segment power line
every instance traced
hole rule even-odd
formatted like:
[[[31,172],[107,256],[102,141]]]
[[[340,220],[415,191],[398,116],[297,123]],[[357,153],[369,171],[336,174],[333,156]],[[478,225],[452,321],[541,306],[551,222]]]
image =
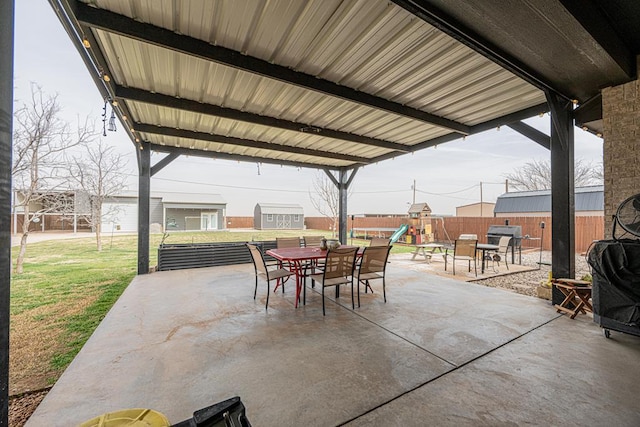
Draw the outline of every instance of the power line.
[[[297,193],[302,193],[309,194],[309,190],[296,190],[289,188],[272,188],[245,186],[239,186],[223,184],[218,184],[206,182],[201,182],[164,178],[153,178],[154,180],[161,181],[172,182],[182,184],[188,184],[242,190],[244,190],[278,192]],[[479,187],[479,183],[462,189],[449,192],[439,193],[429,192],[417,189],[416,192],[429,195],[447,197],[462,200],[467,200],[470,198],[454,197],[450,195],[466,192]],[[378,194],[401,193],[410,191],[406,189],[398,189],[394,190],[357,191],[354,191],[350,194]],[[487,183],[483,182],[483,184],[505,184],[503,183]],[[137,175],[132,174],[128,174],[128,176],[137,177]],[[162,191],[170,194],[173,191]]]
[[[418,192],[425,194],[433,195],[438,196],[444,196],[452,194],[455,194],[471,190],[479,186],[479,184],[475,184],[471,186],[463,189],[450,192],[442,193],[436,193],[428,192],[420,190],[415,190]]]

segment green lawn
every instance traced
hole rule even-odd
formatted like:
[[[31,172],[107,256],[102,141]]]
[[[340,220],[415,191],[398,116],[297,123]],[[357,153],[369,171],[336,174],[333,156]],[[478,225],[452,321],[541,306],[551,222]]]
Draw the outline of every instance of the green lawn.
[[[137,266],[137,235],[104,236],[102,252],[97,252],[94,239],[90,238],[57,240],[28,244],[23,274],[12,276],[11,290],[12,348],[13,370],[34,370],[22,359],[29,358],[40,359],[47,364],[47,383],[53,383],[69,364],[136,274]],[[165,235],[155,234],[150,237],[150,266],[157,264],[157,248],[164,237],[164,243],[191,243],[274,240],[276,236],[324,235],[330,237],[330,232],[317,230],[273,231],[255,231],[247,232],[178,232]],[[16,375],[13,382],[19,388],[20,378],[28,379],[28,372],[11,372]],[[392,252],[410,252],[412,247],[395,245]],[[348,244],[367,245],[365,240],[348,239]],[[41,343],[40,335],[45,335],[55,341],[55,345],[49,342]],[[20,354],[21,348],[29,348],[29,355]],[[18,247],[13,247],[13,256],[17,255]],[[27,387],[33,389],[31,384]]]

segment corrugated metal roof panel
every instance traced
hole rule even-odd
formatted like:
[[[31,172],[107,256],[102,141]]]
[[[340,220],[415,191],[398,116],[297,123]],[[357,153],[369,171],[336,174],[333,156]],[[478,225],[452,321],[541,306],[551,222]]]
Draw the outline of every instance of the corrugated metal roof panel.
[[[211,0],[136,2],[124,0],[95,0],[91,4],[149,24],[191,37],[353,89],[468,125],[474,125],[546,102],[542,92],[391,2],[352,0],[280,0],[258,2]],[[312,126],[351,133],[411,146],[451,133],[451,129],[312,90],[284,81],[262,76],[146,42],[94,29],[115,81],[120,85]],[[144,108],[130,102],[133,123],[138,122],[185,129],[207,128],[210,132],[279,144],[326,150],[369,158],[392,154],[391,150],[323,138],[313,138],[291,131],[267,129],[263,126],[161,108]],[[333,160],[297,157],[302,161],[317,165],[336,166]],[[217,147],[232,154],[239,152],[236,148]],[[341,162],[341,166],[351,166],[354,162]],[[163,142],[171,146],[168,136]]]
[[[302,206],[294,204],[285,204],[263,203],[258,203],[255,208],[259,208],[262,214],[298,214],[302,215],[304,211],[303,210]]]
[[[498,197],[493,213],[512,213],[535,212],[551,212],[551,190],[539,190],[537,191],[530,191],[506,193]],[[575,188],[575,211],[600,211],[604,210],[604,186],[588,186]]]

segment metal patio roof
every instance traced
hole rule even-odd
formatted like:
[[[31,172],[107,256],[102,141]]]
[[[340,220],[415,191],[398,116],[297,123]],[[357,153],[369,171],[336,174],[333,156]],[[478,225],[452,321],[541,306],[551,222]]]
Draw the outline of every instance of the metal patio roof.
[[[383,160],[509,123],[544,146],[546,138],[518,121],[547,111],[545,91],[553,91],[566,99],[585,103],[599,94],[599,88],[630,80],[636,71],[632,53],[638,42],[634,32],[618,35],[611,18],[629,25],[639,18],[621,18],[639,8],[616,0],[603,5],[565,0],[516,1],[498,5],[468,1],[339,0],[211,1],[49,0],[81,54],[105,99],[111,102],[134,142],[150,144],[152,150],[217,158],[331,169],[347,169]],[[597,102],[580,123],[597,125]],[[609,8],[593,17],[582,14],[582,9]]]
[[[596,1],[550,0],[508,2],[369,0],[182,1],[78,0],[49,0],[86,63],[105,100],[111,102],[134,142],[150,144],[151,150],[172,153],[172,159],[181,154],[331,169],[347,169],[384,160],[508,123],[547,147],[547,138],[518,121],[547,111],[545,90],[590,106],[578,121],[598,131],[599,102],[592,102],[602,87],[629,81],[637,73],[633,53],[638,51],[638,37],[633,30],[640,7],[624,0]]]

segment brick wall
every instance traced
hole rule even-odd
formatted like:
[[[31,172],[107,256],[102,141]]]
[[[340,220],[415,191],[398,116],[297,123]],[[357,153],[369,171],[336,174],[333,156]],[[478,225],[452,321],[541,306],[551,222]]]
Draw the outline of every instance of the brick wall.
[[[605,191],[604,196],[604,214],[605,222],[604,233],[606,237],[611,236],[612,224],[612,218],[621,202],[629,196],[640,193],[640,79],[626,84],[603,89],[602,94],[604,135],[603,154]],[[640,57],[638,57],[639,66],[640,68]]]

